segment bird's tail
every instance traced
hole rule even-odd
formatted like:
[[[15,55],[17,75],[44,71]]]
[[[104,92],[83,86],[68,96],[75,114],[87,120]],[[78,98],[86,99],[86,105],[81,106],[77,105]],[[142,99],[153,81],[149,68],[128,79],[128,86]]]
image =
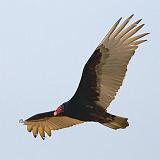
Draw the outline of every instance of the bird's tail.
[[[127,127],[128,125],[129,127],[129,123],[127,122],[128,118],[117,116],[107,113],[106,114],[106,122],[100,123],[110,128],[114,129],[118,129],[122,128],[123,129]]]

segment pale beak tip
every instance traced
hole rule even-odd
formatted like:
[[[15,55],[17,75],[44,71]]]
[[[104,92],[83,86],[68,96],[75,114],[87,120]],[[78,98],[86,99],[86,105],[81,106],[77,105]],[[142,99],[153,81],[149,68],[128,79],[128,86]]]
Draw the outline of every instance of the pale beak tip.
[[[54,115],[55,116],[57,116],[57,112],[55,110]]]

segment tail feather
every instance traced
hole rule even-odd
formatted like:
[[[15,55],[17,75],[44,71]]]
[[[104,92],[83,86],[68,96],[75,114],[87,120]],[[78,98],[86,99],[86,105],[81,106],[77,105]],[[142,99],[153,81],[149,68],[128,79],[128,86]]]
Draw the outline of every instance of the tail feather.
[[[123,129],[127,127],[128,125],[129,127],[129,124],[127,120],[129,119],[127,118],[118,116],[112,115],[108,113],[107,112],[106,121],[106,122],[100,124],[102,124],[110,128],[114,129],[118,129],[122,128]]]

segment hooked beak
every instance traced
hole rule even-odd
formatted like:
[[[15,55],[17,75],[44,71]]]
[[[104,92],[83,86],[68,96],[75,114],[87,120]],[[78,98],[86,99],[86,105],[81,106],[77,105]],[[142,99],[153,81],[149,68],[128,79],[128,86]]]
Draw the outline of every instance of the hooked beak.
[[[54,116],[57,116],[58,114],[55,110],[54,112]]]

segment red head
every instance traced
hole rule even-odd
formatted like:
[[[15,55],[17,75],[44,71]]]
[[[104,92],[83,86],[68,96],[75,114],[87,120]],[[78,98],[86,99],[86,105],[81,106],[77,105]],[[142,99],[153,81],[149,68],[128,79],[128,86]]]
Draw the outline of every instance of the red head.
[[[64,112],[64,107],[65,106],[61,105],[54,111],[54,116],[56,116]]]

